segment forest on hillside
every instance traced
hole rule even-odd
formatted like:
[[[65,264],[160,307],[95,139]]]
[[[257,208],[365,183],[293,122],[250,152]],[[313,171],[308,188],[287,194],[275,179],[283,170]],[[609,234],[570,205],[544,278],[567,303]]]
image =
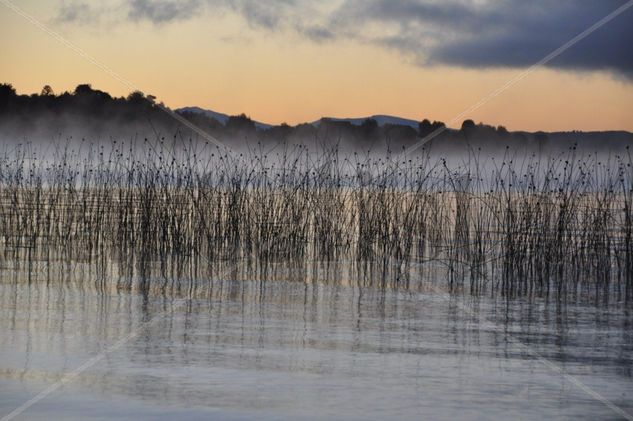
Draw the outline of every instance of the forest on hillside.
[[[4,141],[48,141],[73,138],[85,138],[103,140],[136,136],[165,138],[176,137],[187,139],[200,137],[175,117],[175,113],[205,133],[231,146],[277,143],[298,143],[315,142],[358,150],[390,149],[396,151],[414,144],[432,134],[441,132],[424,146],[438,150],[457,150],[477,148],[526,148],[535,150],[567,148],[577,144],[599,150],[608,148],[618,150],[632,143],[633,136],[626,132],[596,132],[592,133],[574,132],[546,133],[511,132],[502,126],[493,126],[466,119],[459,129],[446,128],[443,122],[422,119],[416,128],[409,125],[389,124],[379,125],[375,119],[367,118],[358,125],[351,122],[324,118],[315,123],[305,123],[294,126],[286,124],[262,127],[245,114],[230,116],[223,122],[203,113],[188,111],[173,111],[164,104],[157,102],[155,96],[136,91],[125,97],[115,97],[88,84],[78,85],[73,91],[56,94],[48,84],[38,93],[29,95],[18,94],[10,83],[0,84],[0,138]]]

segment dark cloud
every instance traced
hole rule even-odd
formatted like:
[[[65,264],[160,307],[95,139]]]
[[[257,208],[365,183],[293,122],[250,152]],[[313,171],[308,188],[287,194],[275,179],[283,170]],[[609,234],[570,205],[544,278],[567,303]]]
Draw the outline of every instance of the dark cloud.
[[[423,65],[444,64],[468,67],[525,67],[533,64],[625,3],[625,0],[580,1],[570,0],[536,0],[528,2],[509,0],[492,0],[481,2],[448,0],[441,2],[425,0],[346,0],[330,19],[330,30],[338,35],[376,44],[404,53]],[[550,62],[548,66],[576,70],[611,70],[633,79],[633,55],[629,52],[633,46],[633,7]],[[367,34],[368,27],[383,29]]]
[[[322,42],[331,40],[335,38],[335,34],[329,29],[323,26],[317,25],[311,25],[307,26],[298,26],[297,31],[306,37],[315,42]]]
[[[324,4],[334,6],[320,9],[308,0],[120,0],[117,10],[123,9],[130,20],[162,24],[187,19],[207,13],[233,12],[241,16],[251,27],[272,31],[293,31],[315,42],[334,42],[338,39],[351,39],[361,43],[370,43],[402,54],[420,65],[442,64],[467,67],[525,67],[533,64],[625,3],[626,0],[337,0],[324,0]],[[629,51],[633,46],[633,7],[622,14],[550,62],[548,66],[573,70],[609,70],[633,80],[633,55]],[[61,22],[74,22],[84,20],[96,14],[86,2],[62,3],[57,20]]]
[[[54,20],[56,23],[68,24],[72,23],[77,24],[84,24],[95,20],[97,14],[93,8],[88,4],[83,2],[74,1],[72,2],[66,2],[62,3]]]
[[[266,2],[255,0],[127,0],[128,16],[133,21],[147,20],[155,24],[159,24],[188,19],[207,10],[212,12],[225,11],[232,11],[243,17],[250,26],[274,30],[280,28],[288,16],[299,10],[299,0],[270,0]]]
[[[290,1],[278,0],[270,2],[255,1],[247,0],[227,0],[229,7],[238,13],[252,26],[270,29],[274,29],[279,26],[285,11],[280,9],[294,6]]]
[[[203,5],[201,0],[130,0],[129,5],[128,17],[135,21],[148,20],[156,24],[160,24],[180,20],[191,18]]]

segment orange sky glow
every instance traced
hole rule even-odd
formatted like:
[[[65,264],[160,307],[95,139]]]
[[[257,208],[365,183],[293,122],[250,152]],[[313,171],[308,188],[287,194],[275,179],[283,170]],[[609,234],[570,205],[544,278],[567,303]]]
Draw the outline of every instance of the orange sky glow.
[[[323,116],[348,117],[388,114],[419,120],[426,118],[447,122],[521,71],[517,68],[469,68],[445,65],[422,65],[406,55],[356,40],[338,40],[331,42],[314,42],[290,30],[278,32],[266,31],[247,24],[239,15],[229,12],[158,25],[145,22],[102,22],[92,25],[70,25],[54,21],[56,2],[21,1],[16,3],[27,12],[83,49],[146,93],[155,95],[169,107],[198,106],[229,114],[246,113],[254,119],[268,123],[297,123],[315,120]],[[631,107],[633,103],[633,82],[605,71],[580,72],[545,68],[538,70],[467,117],[495,125],[504,125],[512,130],[633,130]],[[57,92],[74,89],[77,84],[86,83],[117,96],[126,95],[130,89],[7,8],[0,7],[0,82],[12,83],[19,93],[37,93],[47,83]]]

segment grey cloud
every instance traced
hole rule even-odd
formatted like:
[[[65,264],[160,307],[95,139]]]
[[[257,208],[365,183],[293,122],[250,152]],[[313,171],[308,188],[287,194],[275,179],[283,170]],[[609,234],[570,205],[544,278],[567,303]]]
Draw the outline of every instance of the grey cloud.
[[[407,0],[324,0],[325,4],[336,2],[329,12],[322,12],[309,0],[119,0],[118,10],[124,9],[128,19],[162,24],[187,19],[207,13],[233,12],[241,16],[251,27],[271,31],[293,31],[314,42],[335,42],[339,39],[351,39],[361,43],[370,43],[399,53],[420,65],[442,64],[467,67],[525,67],[534,63],[623,4],[625,0]],[[633,7],[547,64],[552,67],[575,70],[609,70],[633,80],[633,55],[629,52],[633,43]],[[72,3],[63,3],[57,19],[61,22],[76,22],[96,14],[86,3],[79,1]]]
[[[199,0],[131,0],[129,3],[128,17],[134,21],[148,20],[154,23],[158,24],[191,18],[202,6],[202,2]]]
[[[403,53],[423,65],[444,64],[468,67],[523,67],[533,64],[623,4],[624,0],[583,1],[565,0],[537,0],[528,2],[509,0],[493,0],[482,2],[448,0],[441,2],[421,0],[346,0],[330,19],[331,32],[375,44]],[[633,55],[629,53],[633,43],[633,7],[550,62],[549,66],[574,70],[610,70],[633,79]],[[369,24],[382,25],[389,33],[366,36],[365,32]]]
[[[237,12],[252,26],[257,26],[269,29],[273,29],[278,26],[281,19],[282,19],[283,13],[280,9],[282,7],[287,6],[286,2],[267,2],[244,0],[234,0],[226,2],[232,9]]]
[[[128,16],[133,21],[146,20],[158,24],[187,19],[205,11],[232,11],[241,16],[250,26],[274,30],[279,28],[286,18],[299,10],[300,2],[293,0],[272,0],[266,1],[248,0],[129,0],[127,5],[129,9]]]
[[[299,26],[296,28],[299,33],[311,40],[315,42],[322,42],[334,39],[335,35],[331,30],[323,26],[317,25],[310,25],[305,27]]]
[[[66,2],[62,3],[54,19],[53,19],[56,23],[69,24],[83,24],[93,22],[97,17],[97,13],[89,4],[82,2],[74,1],[72,2]]]
[[[333,16],[332,23],[340,25],[346,25],[350,24],[357,25],[370,21],[386,23],[394,23],[403,27],[409,26],[413,23],[426,24],[437,26],[449,23],[462,26],[475,26],[481,23],[481,15],[478,20],[472,12],[472,7],[462,3],[453,1],[446,1],[441,3],[428,1],[384,0],[346,0]],[[490,20],[490,15],[485,17]]]

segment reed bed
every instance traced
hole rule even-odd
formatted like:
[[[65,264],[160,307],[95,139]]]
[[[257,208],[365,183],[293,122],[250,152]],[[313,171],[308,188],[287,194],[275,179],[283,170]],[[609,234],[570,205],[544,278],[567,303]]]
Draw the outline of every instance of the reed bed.
[[[529,156],[519,161],[507,154],[487,161],[471,151],[457,166],[429,153],[410,158],[387,155],[379,159],[355,154],[344,156],[333,149],[314,154],[300,146],[280,146],[276,152],[249,152],[239,156],[191,147],[168,147],[163,142],[143,148],[120,145],[109,150],[96,146],[73,150],[68,146],[56,148],[53,156],[41,157],[30,147],[16,148],[0,157],[0,248],[5,261],[27,254],[35,259],[52,253],[82,261],[96,260],[162,262],[185,259],[215,269],[234,261],[242,267],[268,267],[285,263],[292,265],[348,263],[356,267],[396,267],[399,274],[416,273],[418,284],[425,280],[424,269],[451,290],[465,290],[474,294],[492,293],[510,297],[534,295],[562,298],[585,296],[595,300],[618,300],[633,303],[633,172],[630,153],[601,160],[596,155],[580,155],[574,150],[556,157]],[[387,271],[390,286],[411,287],[412,277],[395,275],[391,269]]]

